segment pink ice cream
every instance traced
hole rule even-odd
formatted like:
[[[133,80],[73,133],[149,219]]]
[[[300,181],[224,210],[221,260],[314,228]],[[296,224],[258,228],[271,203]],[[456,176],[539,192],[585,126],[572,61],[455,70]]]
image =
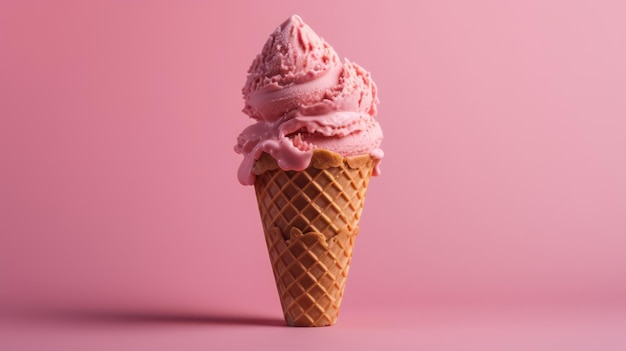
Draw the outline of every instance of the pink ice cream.
[[[256,177],[252,172],[254,162],[265,152],[273,156],[283,170],[299,171],[308,167],[314,149],[326,149],[345,156],[369,154],[376,160],[374,175],[379,175],[378,165],[383,155],[380,145],[383,137],[381,127],[374,118],[378,102],[376,87],[368,72],[356,64],[345,59],[343,64],[334,50],[295,14],[274,31],[249,69],[246,83],[242,91],[246,102],[243,111],[257,121],[242,132],[237,139],[236,152],[245,156],[237,176],[243,185],[253,185]]]

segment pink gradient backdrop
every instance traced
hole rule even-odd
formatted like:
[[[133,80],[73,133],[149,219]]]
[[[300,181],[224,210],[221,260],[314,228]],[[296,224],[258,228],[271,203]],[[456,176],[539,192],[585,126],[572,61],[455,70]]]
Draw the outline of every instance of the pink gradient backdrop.
[[[252,188],[239,186],[235,173],[241,158],[232,151],[236,136],[250,121],[240,110],[244,106],[240,93],[247,68],[273,29],[291,14],[297,13],[344,56],[371,70],[380,92],[379,120],[385,133],[383,175],[371,182],[341,316],[364,315],[395,308],[419,311],[422,306],[483,304],[626,303],[626,3],[619,1],[320,1],[298,4],[276,1],[4,1],[0,3],[0,306],[108,309],[205,313],[247,313],[281,317]]]

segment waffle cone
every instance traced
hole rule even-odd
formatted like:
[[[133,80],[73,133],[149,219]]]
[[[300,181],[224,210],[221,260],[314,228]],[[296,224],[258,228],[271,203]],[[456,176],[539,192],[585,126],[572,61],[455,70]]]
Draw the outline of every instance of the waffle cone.
[[[336,324],[357,233],[359,220],[363,208],[366,191],[373,168],[373,159],[368,155],[346,157],[324,150],[315,150],[310,166],[302,171],[283,171],[269,154],[264,154],[256,161],[253,171],[256,175],[255,189],[266,241],[280,299],[286,322],[291,326],[326,326]]]

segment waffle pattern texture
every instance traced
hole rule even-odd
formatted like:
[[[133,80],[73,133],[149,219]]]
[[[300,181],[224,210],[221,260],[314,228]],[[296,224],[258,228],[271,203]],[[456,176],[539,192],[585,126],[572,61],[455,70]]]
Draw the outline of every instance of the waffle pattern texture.
[[[287,324],[293,326],[328,326],[336,323],[343,294],[368,183],[373,169],[373,161],[369,155],[346,157],[324,150],[315,150],[310,166],[302,171],[283,171],[269,154],[264,154],[255,164],[254,171],[256,175],[255,189],[267,245],[281,303]]]

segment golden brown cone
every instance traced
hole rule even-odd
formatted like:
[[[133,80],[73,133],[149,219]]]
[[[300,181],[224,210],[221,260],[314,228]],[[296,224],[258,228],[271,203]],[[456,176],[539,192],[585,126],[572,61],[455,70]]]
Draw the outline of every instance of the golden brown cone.
[[[373,159],[368,155],[346,157],[324,150],[315,150],[310,166],[302,171],[283,171],[269,154],[263,154],[255,164],[253,171],[256,175],[255,189],[267,245],[286,322],[292,326],[325,326],[335,324],[338,315],[367,188],[373,168]]]

